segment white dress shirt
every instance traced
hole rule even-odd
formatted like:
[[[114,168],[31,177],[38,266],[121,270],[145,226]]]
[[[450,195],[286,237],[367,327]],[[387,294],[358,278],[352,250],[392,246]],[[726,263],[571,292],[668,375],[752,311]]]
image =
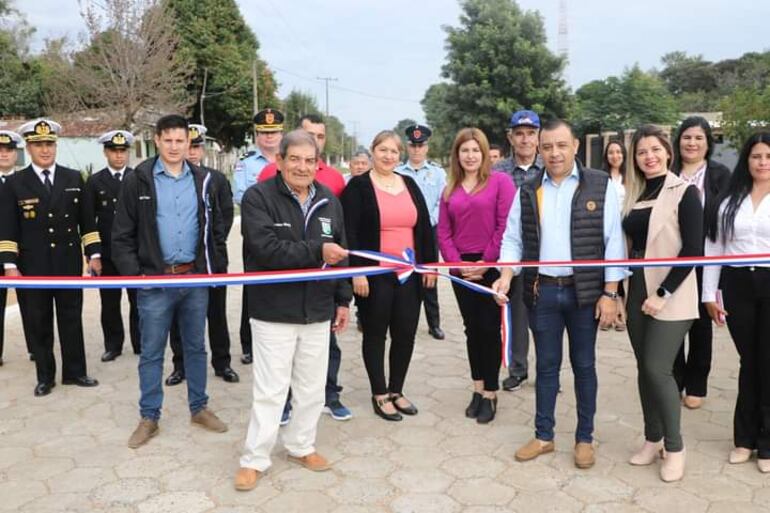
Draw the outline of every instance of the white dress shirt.
[[[45,184],[45,177],[42,172],[47,169],[50,173],[49,175],[49,179],[52,185],[54,183],[54,179],[56,164],[54,163],[50,168],[44,168],[32,163],[31,165],[33,170],[36,174],[42,183]]]
[[[744,199],[736,213],[734,224],[734,235],[730,240],[723,242],[721,222],[728,199],[724,200],[719,208],[717,241],[713,241],[707,237],[705,243],[704,252],[705,256],[741,255],[770,253],[770,195],[763,198],[755,211],[750,195]],[[702,302],[715,302],[722,267],[711,265],[704,268]],[[769,263],[755,267],[770,267]]]

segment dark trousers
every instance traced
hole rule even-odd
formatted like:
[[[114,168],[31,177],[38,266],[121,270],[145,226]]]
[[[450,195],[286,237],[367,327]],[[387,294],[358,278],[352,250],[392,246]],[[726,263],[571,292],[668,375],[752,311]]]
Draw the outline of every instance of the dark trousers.
[[[685,391],[686,395],[701,397],[707,396],[707,382],[711,367],[713,330],[712,323],[703,303],[699,303],[699,318],[694,321],[688,333],[688,351],[686,356],[684,342],[674,363],[673,372],[680,392]],[[699,298],[702,294],[702,267],[696,267]]]
[[[519,377],[528,376],[529,329],[529,322],[527,308],[523,301],[523,277],[520,275],[514,278],[511,285],[510,294],[510,298],[512,314],[512,345],[511,349],[509,375]]]
[[[681,432],[681,405],[680,396],[672,372],[673,362],[681,346],[685,334],[691,326],[693,320],[664,321],[656,319],[643,313],[641,308],[648,295],[642,270],[638,269],[630,278],[627,307],[628,315],[628,333],[637,362],[637,381],[644,420],[645,440],[652,442],[663,440],[666,450],[673,452],[681,451],[684,447]]]
[[[0,359],[2,359],[4,343],[5,321],[5,312],[7,297],[7,288],[0,288]]]
[[[421,293],[420,275],[413,275],[401,286],[394,273],[369,277],[369,294],[368,298],[356,297],[360,309],[363,331],[363,357],[373,395],[382,395],[388,392],[401,394],[413,351],[416,331],[419,320]],[[386,337],[390,330],[391,341],[389,357],[389,385],[386,381],[384,364]]]
[[[2,359],[4,347],[5,319],[5,314],[8,290],[7,288],[0,288],[0,359]],[[23,304],[23,293],[20,294],[17,289],[17,302],[21,316],[24,335],[28,354],[32,354],[33,352],[29,337],[27,311]]]
[[[211,363],[215,371],[222,371],[231,365],[229,330],[226,315],[226,303],[227,291],[226,287],[210,287],[207,312],[209,344],[211,349]],[[184,360],[180,329],[177,316],[175,315],[170,333],[170,346],[172,350],[174,370],[184,372]]]
[[[422,294],[426,319],[429,328],[436,328],[440,327],[440,317],[438,295],[438,282],[435,288],[429,289],[424,289]],[[436,254],[439,255],[437,240],[436,229],[434,226],[433,230],[436,247]]]
[[[37,372],[37,382],[42,383],[54,383],[56,375],[56,363],[53,351],[54,335],[54,305],[56,310],[56,319],[61,349],[63,379],[74,379],[86,375],[86,363],[82,322],[83,292],[79,289],[40,289],[38,290],[16,290],[23,296],[28,319],[29,338],[32,346]]]
[[[597,377],[595,363],[595,346],[598,323],[594,317],[595,305],[578,306],[574,286],[549,285],[540,285],[537,303],[530,310],[530,325],[534,336],[536,355],[536,415],[535,419],[536,439],[549,441],[554,439],[555,408],[559,387],[559,377],[562,360],[563,338],[565,327],[568,334],[570,360],[574,376],[577,416],[576,442],[592,442],[597,393]]]
[[[734,418],[734,446],[758,450],[758,457],[764,459],[770,458],[770,370],[770,294],[770,270],[758,269],[723,267],[722,272],[722,285],[725,310],[729,313],[727,317],[727,325],[740,357],[740,366],[737,399]]]
[[[343,387],[338,384],[338,376],[341,363],[341,351],[335,333],[330,332],[330,340],[327,377],[325,392],[325,404],[329,404],[334,401],[338,400]]]
[[[122,352],[125,335],[124,325],[121,313],[121,307],[122,289],[99,289],[101,304],[101,323],[104,339],[105,351]],[[135,354],[139,354],[141,346],[140,341],[138,314],[136,302],[136,289],[126,289],[130,307],[129,314],[129,329],[131,345]],[[102,259],[102,276],[119,276],[119,273],[110,259]]]
[[[499,389],[499,373],[501,362],[501,343],[499,322],[500,316],[500,308],[492,297],[469,289],[461,285],[453,283],[453,289],[464,324],[468,357],[473,381],[484,381],[484,391],[495,391]],[[490,269],[484,275],[483,280],[475,282],[489,287],[501,275],[496,269]],[[482,255],[477,254],[469,255],[464,254],[460,256],[465,261],[478,261]]]

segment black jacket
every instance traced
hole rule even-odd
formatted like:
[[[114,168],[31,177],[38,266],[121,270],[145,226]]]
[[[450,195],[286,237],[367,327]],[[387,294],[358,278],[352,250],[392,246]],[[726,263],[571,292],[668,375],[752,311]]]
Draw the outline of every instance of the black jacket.
[[[121,274],[130,276],[143,275],[162,275],[166,266],[160,246],[157,224],[157,196],[154,181],[153,170],[157,157],[143,161],[124,181],[120,193],[112,231],[112,260]],[[211,180],[211,175],[206,171],[188,162],[194,177],[198,203],[199,239],[195,262],[195,273],[203,274],[224,272],[226,267],[224,223]]]
[[[347,238],[350,249],[380,251],[380,222],[379,209],[369,171],[351,179],[342,194],[341,199],[344,209]],[[438,260],[434,234],[430,221],[430,216],[423,196],[418,186],[410,177],[401,175],[410,194],[417,211],[417,222],[414,228],[415,257],[418,263],[430,263]],[[362,266],[377,265],[373,261],[358,257],[350,256],[350,266]]]
[[[202,169],[209,172],[211,176],[211,185],[214,189],[214,193],[216,197],[216,202],[221,212],[225,239],[226,240],[232,227],[234,218],[234,208],[233,195],[230,183],[225,174],[215,169],[204,166],[201,166]],[[225,243],[223,256],[224,260],[224,267],[220,272],[226,272],[229,261],[226,244]]]
[[[88,204],[93,210],[92,215],[95,220],[99,233],[102,245],[102,259],[111,259],[111,232],[119,194],[123,181],[133,171],[130,167],[125,169],[121,181],[116,180],[108,169],[104,168],[90,176],[85,185],[85,193],[88,197]]]
[[[81,276],[83,271],[83,256],[81,244],[88,256],[102,252],[99,237],[84,188],[84,181],[78,171],[55,165],[52,191],[49,193],[31,166],[10,176],[0,191],[0,263],[15,263],[22,274],[34,276]]]
[[[342,206],[328,188],[315,181],[316,193],[306,217],[279,174],[272,179],[250,187],[243,196],[241,204],[241,219],[246,257],[245,271],[285,270],[309,268],[319,269],[323,266],[322,245],[331,241],[346,248],[346,241]],[[325,281],[308,281],[270,285],[253,285],[247,287],[249,317],[264,321],[297,324],[307,324],[330,320],[336,306],[347,306],[352,296],[349,280],[329,280]],[[339,265],[344,266],[348,263],[343,261]]]
[[[731,176],[730,170],[722,164],[713,160],[709,160],[707,166],[704,177],[704,199],[703,203],[704,219],[704,240],[708,231],[710,220],[716,216],[718,210],[722,192],[726,190]],[[675,171],[675,175],[681,175],[681,170]]]

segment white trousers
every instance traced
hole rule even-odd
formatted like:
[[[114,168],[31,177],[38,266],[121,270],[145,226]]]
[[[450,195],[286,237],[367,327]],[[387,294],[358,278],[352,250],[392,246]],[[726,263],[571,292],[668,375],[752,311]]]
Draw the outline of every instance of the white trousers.
[[[330,321],[304,325],[267,322],[250,319],[253,351],[253,399],[249,425],[240,466],[264,471],[271,466],[270,454],[276,442],[285,401],[290,387],[292,391],[292,419],[281,431],[284,446],[291,456],[301,457],[315,452],[315,443],[318,421],[324,407],[328,361]]]

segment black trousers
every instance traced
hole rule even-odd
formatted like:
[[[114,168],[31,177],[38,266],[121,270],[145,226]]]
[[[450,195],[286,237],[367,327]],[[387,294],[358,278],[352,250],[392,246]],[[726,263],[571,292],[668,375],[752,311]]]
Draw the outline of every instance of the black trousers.
[[[366,299],[357,295],[356,300],[360,310],[363,332],[363,357],[373,395],[382,395],[388,393],[402,393],[405,379],[412,356],[419,317],[421,297],[421,277],[415,273],[402,286],[393,272],[388,274],[369,277],[369,295]],[[391,341],[389,357],[389,383],[385,377],[385,348],[388,331],[390,332]]]
[[[422,294],[426,319],[429,328],[436,328],[440,327],[440,317],[438,295],[438,282],[435,288],[429,289],[424,289]],[[436,251],[436,255],[439,255],[438,242],[435,226],[433,229]]]
[[[16,292],[22,295],[27,310],[29,338],[37,370],[37,382],[42,383],[54,383],[56,375],[56,363],[53,351],[54,339],[54,306],[56,310],[56,320],[61,350],[63,379],[73,379],[86,375],[86,363],[82,322],[83,290],[57,289],[20,290]]]
[[[500,308],[491,296],[479,293],[457,284],[453,283],[453,287],[465,328],[467,352],[471,370],[471,376],[474,381],[484,381],[484,391],[495,391],[499,389],[499,374],[501,359]],[[495,269],[490,269],[484,275],[483,280],[477,283],[490,287],[501,274]],[[478,261],[482,255],[468,255],[464,254],[460,256],[465,261]]]
[[[737,399],[734,418],[734,446],[758,450],[758,457],[765,459],[770,458],[770,361],[770,274],[770,270],[758,268],[753,272],[748,268],[722,267],[722,286],[725,310],[729,313],[726,323],[740,357],[740,366]]]
[[[125,333],[121,310],[122,289],[99,289],[101,304],[101,323],[104,339],[105,351],[122,352],[123,345],[125,338]],[[129,329],[131,345],[135,354],[139,354],[141,346],[140,339],[138,313],[136,298],[136,289],[126,289],[130,307],[129,312]],[[119,273],[110,259],[102,259],[102,276],[119,276]]]
[[[226,310],[226,303],[227,291],[226,287],[210,287],[209,292],[209,298],[207,314],[209,343],[211,350],[211,363],[215,371],[221,371],[231,366],[230,341]],[[175,316],[170,333],[170,345],[172,350],[174,370],[184,372],[184,362],[180,330]]]
[[[680,391],[685,391],[686,395],[701,397],[707,396],[707,382],[711,367],[713,333],[712,322],[703,303],[699,303],[699,318],[694,321],[687,335],[688,343],[688,352],[685,356],[685,347],[683,343],[674,363],[673,373]],[[702,267],[696,267],[699,298],[702,294]]]
[[[0,288],[0,359],[2,359],[4,344],[5,322],[5,312],[7,297],[7,288]]]
[[[242,303],[240,329],[240,336],[243,355],[252,355],[252,340],[251,329],[249,319],[246,287],[244,285],[242,295]]]

